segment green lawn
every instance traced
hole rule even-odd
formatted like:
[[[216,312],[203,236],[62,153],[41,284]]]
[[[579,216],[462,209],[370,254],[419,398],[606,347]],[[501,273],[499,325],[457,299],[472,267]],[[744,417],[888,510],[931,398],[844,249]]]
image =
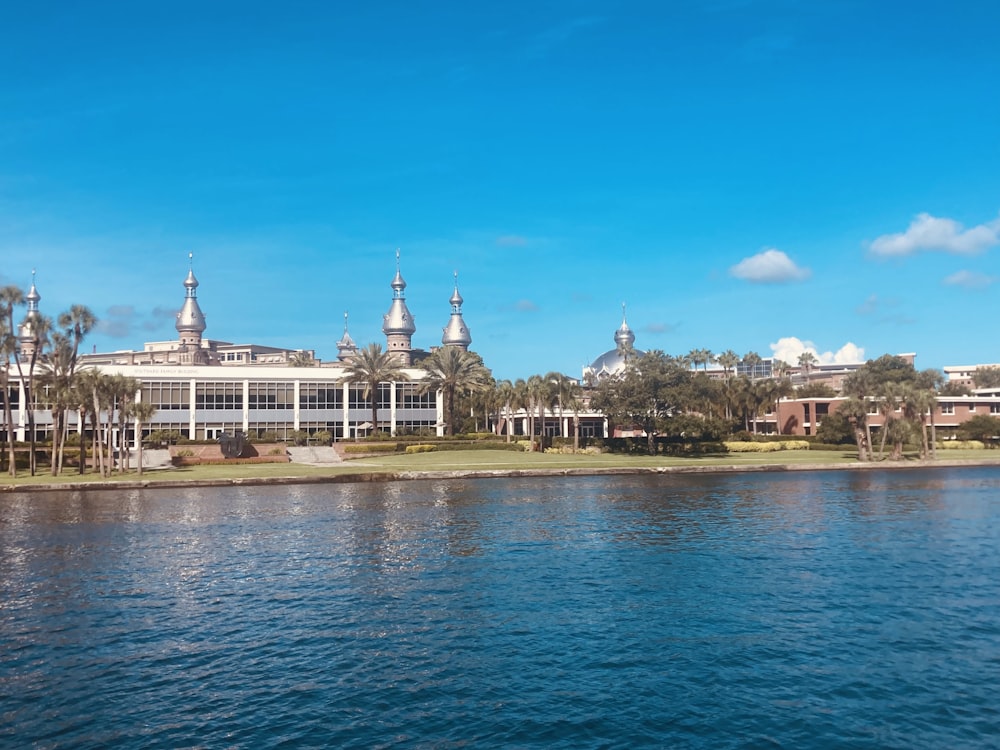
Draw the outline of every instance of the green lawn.
[[[532,470],[537,469],[607,469],[638,467],[755,467],[771,465],[835,465],[855,462],[855,452],[797,450],[755,454],[732,454],[695,458],[632,456],[613,454],[589,455],[569,455],[480,450],[476,451],[446,451],[416,454],[397,454],[353,460],[332,467],[317,467],[295,464],[245,464],[196,466],[144,472],[141,478],[134,472],[123,475],[115,474],[111,481],[182,481],[203,482],[217,480],[293,477],[309,478],[340,475],[409,472]],[[91,473],[82,476],[72,471],[53,478],[46,470],[32,478],[22,471],[15,480],[0,478],[0,486],[22,486],[104,481],[99,475]],[[970,460],[1000,463],[1000,452],[975,450],[938,451],[939,461],[959,461]],[[907,463],[918,464],[916,455],[907,455]]]

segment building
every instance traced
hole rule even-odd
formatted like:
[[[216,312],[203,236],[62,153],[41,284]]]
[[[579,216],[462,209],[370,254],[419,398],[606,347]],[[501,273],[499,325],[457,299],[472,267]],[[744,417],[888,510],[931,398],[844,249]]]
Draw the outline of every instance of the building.
[[[143,426],[144,433],[172,429],[191,439],[216,439],[221,433],[239,430],[255,436],[266,432],[284,436],[293,431],[328,431],[337,439],[351,439],[380,429],[392,435],[423,430],[443,435],[443,407],[437,393],[420,393],[424,371],[411,365],[426,353],[411,346],[416,327],[405,302],[398,250],[396,273],[391,285],[394,294],[383,324],[388,349],[403,363],[407,380],[381,384],[377,393],[365,394],[365,385],[349,382],[347,368],[359,349],[348,332],[345,312],[343,337],[337,341],[338,359],[332,362],[318,362],[312,349],[287,349],[250,344],[238,344],[205,338],[207,323],[196,293],[199,285],[193,270],[193,257],[184,283],[184,297],[176,317],[177,341],[147,342],[142,349],[80,355],[79,367],[136,378],[141,384],[135,398],[151,403],[157,411]],[[472,340],[462,315],[456,275],[449,320],[441,344],[467,350]],[[40,314],[33,274],[27,314],[19,331],[21,358],[30,357],[37,340],[32,332]],[[45,439],[51,431],[53,422],[47,387],[38,379],[34,389],[36,438]],[[25,440],[28,422],[25,386],[14,374],[9,390],[17,424],[15,439]],[[68,414],[71,431],[84,429],[76,412]],[[372,425],[372,397],[377,401],[377,424]]]
[[[625,304],[622,303],[622,322],[619,328],[614,333],[615,348],[605,352],[595,359],[590,365],[583,368],[582,374],[584,383],[593,383],[605,378],[615,376],[623,372],[629,360],[643,356],[645,352],[634,348],[635,336],[634,332],[629,328],[625,312]]]

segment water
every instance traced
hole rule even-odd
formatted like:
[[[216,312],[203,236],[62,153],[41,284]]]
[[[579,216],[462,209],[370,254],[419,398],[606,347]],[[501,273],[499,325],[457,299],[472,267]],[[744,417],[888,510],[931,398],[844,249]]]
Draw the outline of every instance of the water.
[[[630,748],[643,747],[745,748],[980,748],[1000,745],[1000,468],[921,471],[526,479],[59,494],[0,495],[0,747],[245,748]]]

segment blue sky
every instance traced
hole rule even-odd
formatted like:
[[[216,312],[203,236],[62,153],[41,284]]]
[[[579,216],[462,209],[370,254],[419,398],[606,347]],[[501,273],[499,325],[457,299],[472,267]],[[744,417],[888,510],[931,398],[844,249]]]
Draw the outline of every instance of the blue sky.
[[[35,267],[43,312],[52,315],[76,302],[90,306],[103,322],[89,343],[101,350],[141,347],[143,341],[171,339],[191,251],[209,338],[316,349],[321,358],[334,359],[346,310],[357,343],[380,342],[398,247],[420,348],[439,345],[456,269],[474,348],[501,379],[560,369],[572,375],[612,345],[624,301],[638,347],[680,354],[697,347],[793,357],[805,347],[828,359],[916,351],[918,368],[1000,361],[995,332],[1000,246],[1000,3],[718,0],[679,2],[580,2],[441,3],[225,2],[7,4],[0,27],[0,283],[28,284]]]

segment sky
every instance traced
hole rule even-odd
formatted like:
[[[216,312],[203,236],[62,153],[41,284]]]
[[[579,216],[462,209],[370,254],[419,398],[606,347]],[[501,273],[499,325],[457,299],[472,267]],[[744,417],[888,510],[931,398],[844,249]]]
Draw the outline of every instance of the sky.
[[[613,345],[624,303],[637,348],[681,355],[695,349],[751,351],[793,362],[807,349],[824,361],[861,361],[888,353],[916,352],[918,368],[1000,362],[995,331],[1000,273],[1000,3],[785,0],[450,2],[95,2],[7,3],[0,17],[0,283],[29,287],[33,268],[45,315],[84,303],[101,319],[85,349],[141,349],[144,341],[172,340],[191,253],[210,339],[315,350],[323,360],[335,359],[346,313],[356,343],[385,343],[381,317],[390,307],[397,248],[419,349],[440,345],[456,271],[473,348],[500,379],[557,371],[573,375]]]

